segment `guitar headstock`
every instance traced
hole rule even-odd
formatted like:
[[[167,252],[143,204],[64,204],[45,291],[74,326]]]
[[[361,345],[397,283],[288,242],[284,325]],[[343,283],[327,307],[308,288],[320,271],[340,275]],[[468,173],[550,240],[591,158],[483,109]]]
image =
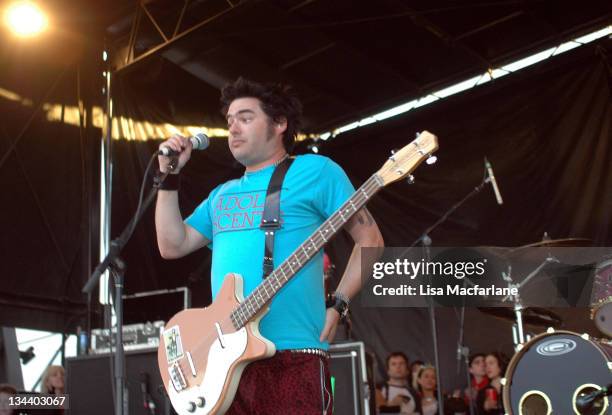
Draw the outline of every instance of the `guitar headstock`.
[[[438,149],[438,144],[437,137],[427,131],[423,131],[416,139],[392,155],[389,159],[376,174],[380,177],[385,185],[402,179],[410,174],[421,162],[425,160],[434,152]]]

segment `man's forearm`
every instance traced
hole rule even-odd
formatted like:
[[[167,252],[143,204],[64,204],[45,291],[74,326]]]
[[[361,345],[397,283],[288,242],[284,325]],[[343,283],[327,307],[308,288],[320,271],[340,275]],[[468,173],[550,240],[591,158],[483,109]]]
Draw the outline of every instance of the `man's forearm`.
[[[157,197],[155,216],[155,222],[158,246],[162,257],[167,258],[173,258],[178,257],[180,248],[184,242],[186,237],[185,225],[184,225],[179,207],[178,198],[178,192],[159,190]]]
[[[350,298],[353,298],[359,291],[363,285],[361,268],[362,266],[362,248],[366,247],[371,248],[379,248],[381,253],[384,246],[384,243],[377,228],[377,232],[368,240],[363,242],[359,241],[355,243],[344,273],[342,278],[336,290]],[[365,259],[367,263],[363,264],[365,269],[372,269],[373,264],[379,255],[369,256]]]

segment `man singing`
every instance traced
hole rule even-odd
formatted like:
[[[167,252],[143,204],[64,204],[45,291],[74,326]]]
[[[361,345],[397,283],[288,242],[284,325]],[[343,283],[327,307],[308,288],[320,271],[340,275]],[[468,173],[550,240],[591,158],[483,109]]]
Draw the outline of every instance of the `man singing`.
[[[167,178],[158,194],[155,218],[159,250],[164,258],[179,258],[205,246],[212,250],[211,286],[213,298],[217,295],[226,274],[232,272],[243,276],[245,297],[263,281],[264,232],[260,226],[267,188],[275,168],[289,157],[301,120],[301,104],[289,88],[281,85],[261,84],[240,78],[222,90],[221,103],[229,128],[228,145],[235,159],[246,168],[243,177],[218,185],[209,195],[184,221],[180,213],[178,199],[178,174],[190,158],[192,148],[188,138],[173,136],[160,145],[180,153],[176,167]],[[383,247],[383,240],[377,225],[368,211],[364,207],[350,219],[345,228],[354,240],[355,245],[330,307],[326,309],[323,279],[323,256],[321,251],[288,282],[271,301],[269,311],[260,322],[260,333],[277,347],[274,357],[249,364],[242,375],[236,396],[227,413],[234,414],[332,414],[331,391],[326,350],[335,333],[341,314],[346,312],[349,301],[361,288],[360,264],[362,247]],[[302,155],[294,158],[284,179],[280,196],[280,227],[274,237],[273,263],[278,266],[354,193],[354,189],[343,170],[329,158],[316,155]],[[168,172],[169,157],[159,156],[160,172]]]

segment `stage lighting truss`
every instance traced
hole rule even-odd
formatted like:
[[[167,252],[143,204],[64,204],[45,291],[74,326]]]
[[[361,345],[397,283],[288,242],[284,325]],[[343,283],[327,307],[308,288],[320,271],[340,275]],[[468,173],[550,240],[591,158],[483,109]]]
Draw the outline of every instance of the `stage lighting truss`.
[[[319,134],[318,138],[324,140],[334,137],[342,133],[403,114],[409,111],[432,103],[439,100],[478,86],[531,66],[537,63],[594,41],[603,37],[612,35],[612,24],[603,28],[523,58],[497,68],[492,68],[481,74],[418,98],[356,121],[347,124],[330,131]]]

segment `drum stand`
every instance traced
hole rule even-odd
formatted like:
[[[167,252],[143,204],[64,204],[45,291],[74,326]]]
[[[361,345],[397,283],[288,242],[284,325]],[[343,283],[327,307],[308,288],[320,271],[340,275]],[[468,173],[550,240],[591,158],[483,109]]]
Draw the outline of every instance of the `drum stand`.
[[[513,326],[513,340],[515,351],[518,351],[527,340],[525,335],[523,321],[523,312],[524,308],[521,302],[520,293],[522,288],[532,279],[541,272],[544,267],[551,263],[559,263],[559,260],[554,257],[550,253],[541,264],[537,267],[522,281],[518,284],[513,282],[511,275],[512,271],[512,266],[508,264],[508,272],[502,272],[502,279],[507,282],[508,289],[516,288],[516,295],[508,295],[501,300],[502,304],[509,300],[512,301],[516,320],[515,326]]]

